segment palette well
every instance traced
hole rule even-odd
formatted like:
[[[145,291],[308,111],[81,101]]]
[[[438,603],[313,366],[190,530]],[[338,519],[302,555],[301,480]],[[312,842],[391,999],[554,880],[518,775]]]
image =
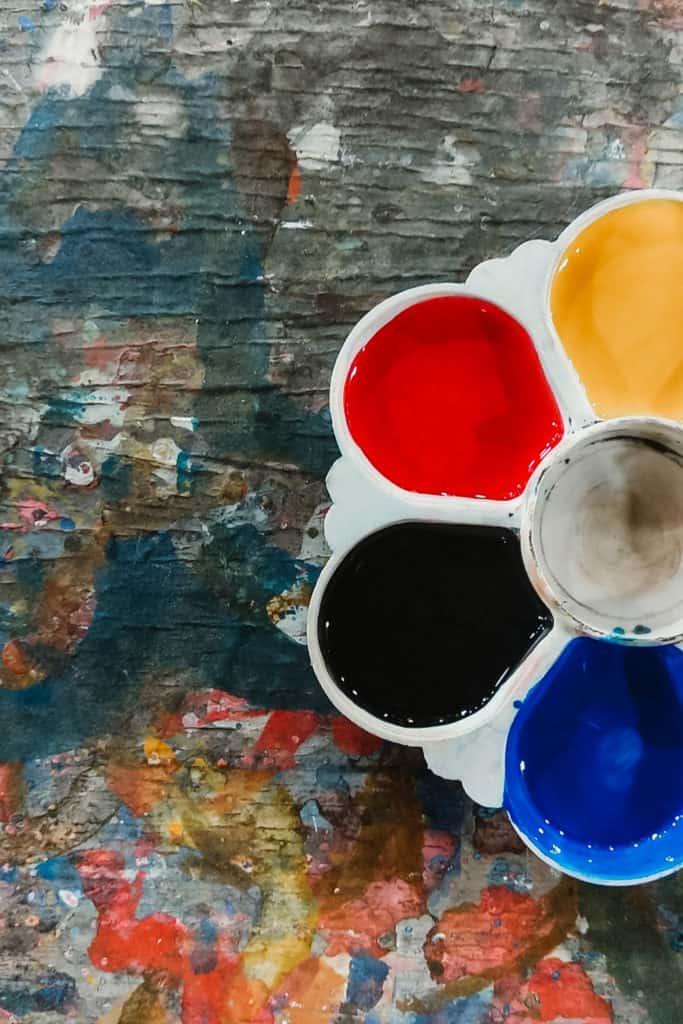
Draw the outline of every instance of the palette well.
[[[683,196],[655,190],[615,197],[582,214],[554,243],[533,240],[504,259],[486,261],[464,283],[426,286],[391,297],[366,315],[352,330],[337,359],[329,392],[333,425],[342,456],[327,480],[334,503],[326,519],[326,537],[334,553],[314,589],[309,610],[308,641],[313,668],[332,702],[361,727],[389,740],[423,747],[429,766],[446,778],[459,778],[476,799],[504,806],[528,847],[567,874],[607,884],[628,884],[668,873],[683,863],[677,840],[683,736],[679,691],[683,684],[683,443],[683,320],[678,282],[683,268]],[[600,815],[598,803],[612,800],[611,812]],[[669,718],[658,734],[659,715]]]

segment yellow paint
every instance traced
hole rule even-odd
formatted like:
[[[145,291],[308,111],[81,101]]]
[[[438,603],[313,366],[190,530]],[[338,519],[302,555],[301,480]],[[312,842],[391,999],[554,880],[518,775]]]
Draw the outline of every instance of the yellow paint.
[[[683,202],[672,199],[651,199],[631,203],[608,213],[583,230],[563,253],[550,293],[551,313],[557,332],[584,385],[588,398],[598,415],[607,418],[621,415],[650,414],[683,421]]]
[[[169,837],[175,842],[179,843],[183,841],[185,837],[183,824],[182,821],[177,820],[173,820],[168,823],[167,828]]]
[[[144,740],[144,754],[149,764],[155,765],[164,764],[171,762],[175,762],[175,755],[173,749],[163,741],[153,736],[147,736]]]

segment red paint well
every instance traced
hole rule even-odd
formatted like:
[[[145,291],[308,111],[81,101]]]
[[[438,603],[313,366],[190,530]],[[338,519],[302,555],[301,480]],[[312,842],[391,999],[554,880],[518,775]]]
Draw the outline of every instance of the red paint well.
[[[446,296],[418,302],[384,325],[356,355],[345,384],[344,410],[351,435],[372,464],[392,482],[405,489],[423,493],[506,499],[520,495],[537,463],[563,437],[562,418],[528,333],[518,322],[494,304],[467,296]]]

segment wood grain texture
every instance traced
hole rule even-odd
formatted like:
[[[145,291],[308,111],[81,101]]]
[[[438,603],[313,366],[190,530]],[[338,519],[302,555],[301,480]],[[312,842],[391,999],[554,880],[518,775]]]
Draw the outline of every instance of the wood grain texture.
[[[350,326],[375,302],[402,288],[437,280],[461,280],[481,259],[507,253],[527,238],[550,238],[589,204],[622,188],[683,187],[683,9],[679,0],[365,2],[4,0],[0,6],[0,416],[0,819],[0,914],[0,1005],[8,1020],[209,1024],[360,1020],[481,1024],[579,1018],[591,1024],[662,1024],[680,1019],[681,882],[675,878],[633,895],[558,885],[490,812],[470,806],[458,787],[433,779],[411,752],[380,748],[333,717],[311,673],[301,638],[308,595],[323,562],[324,476],[336,453],[327,408],[327,387],[335,355]]]

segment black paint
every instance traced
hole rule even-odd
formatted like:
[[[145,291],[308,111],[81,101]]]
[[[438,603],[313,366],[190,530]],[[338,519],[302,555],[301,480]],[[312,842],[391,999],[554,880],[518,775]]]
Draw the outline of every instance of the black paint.
[[[321,604],[318,629],[321,649],[332,678],[348,697],[375,716],[403,726],[426,727],[453,721],[482,708],[533,645],[552,625],[552,617],[533,590],[524,571],[518,539],[512,531],[500,528],[404,523],[376,532],[352,549],[329,580]]]

